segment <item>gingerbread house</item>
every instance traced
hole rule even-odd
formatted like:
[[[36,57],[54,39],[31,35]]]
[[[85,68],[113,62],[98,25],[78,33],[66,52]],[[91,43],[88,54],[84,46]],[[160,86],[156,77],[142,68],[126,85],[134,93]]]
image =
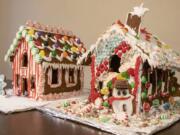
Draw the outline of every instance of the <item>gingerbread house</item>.
[[[21,96],[21,95],[37,99],[53,99],[65,97],[77,94],[82,90],[83,86],[83,67],[80,65],[76,65],[77,60],[82,54],[86,52],[84,45],[79,38],[70,31],[65,30],[59,27],[46,26],[32,21],[28,21],[25,26],[21,26],[18,31],[14,40],[6,54],[5,58],[6,62],[8,60],[12,63],[13,77],[13,88],[15,94]]]
[[[162,105],[167,106],[169,105],[169,101],[173,101],[175,97],[180,96],[180,92],[179,85],[175,76],[175,71],[180,68],[180,57],[178,53],[172,50],[170,46],[163,42],[156,36],[152,34],[145,28],[140,27],[143,14],[149,9],[143,7],[143,5],[135,7],[133,11],[128,14],[126,24],[124,24],[119,20],[112,24],[105,33],[101,35],[93,46],[79,59],[78,63],[83,63],[91,57],[92,61],[91,66],[92,77],[91,84],[91,90],[89,100],[93,102],[103,101],[103,105],[108,106],[112,106],[113,110],[118,113],[124,111],[128,113],[128,115],[137,114],[144,112],[148,112],[153,107],[157,107]]]

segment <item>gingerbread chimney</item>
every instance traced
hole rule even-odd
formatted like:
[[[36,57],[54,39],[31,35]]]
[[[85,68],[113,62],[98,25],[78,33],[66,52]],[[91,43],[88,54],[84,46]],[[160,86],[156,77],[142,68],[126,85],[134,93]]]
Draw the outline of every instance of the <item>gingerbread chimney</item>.
[[[128,16],[127,21],[127,25],[130,27],[138,34],[142,18],[142,17],[145,13],[146,12],[150,9],[148,9],[143,7],[143,2],[140,6],[136,7],[134,7],[134,11],[129,13]]]

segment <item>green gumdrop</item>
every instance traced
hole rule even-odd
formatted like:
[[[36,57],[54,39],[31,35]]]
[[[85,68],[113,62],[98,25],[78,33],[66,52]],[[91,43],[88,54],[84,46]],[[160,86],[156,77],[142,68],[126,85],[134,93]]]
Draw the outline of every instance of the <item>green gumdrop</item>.
[[[129,75],[128,72],[123,72],[121,73],[122,77],[123,77],[127,79],[129,79]]]
[[[142,92],[141,97],[143,98],[141,99],[146,99],[147,97],[147,93],[146,92]]]
[[[66,50],[67,50],[71,47],[69,45],[65,45],[64,48]]]
[[[131,88],[132,90],[135,86],[135,83],[133,82],[130,83]]]
[[[104,123],[108,122],[108,121],[111,119],[107,117],[104,117],[100,118],[100,121]]]
[[[68,107],[70,105],[69,102],[65,101],[63,105],[64,107]]]
[[[172,92],[175,92],[176,90],[175,86],[174,88],[173,86],[171,89]]]
[[[162,84],[162,81],[158,81],[158,87],[160,88]]]
[[[141,81],[144,85],[147,81],[147,80],[145,76],[143,76],[141,77]]]
[[[104,108],[105,107],[109,107],[109,103],[106,101],[104,102],[103,103]]]
[[[152,102],[152,103],[154,107],[158,107],[160,104],[159,100],[158,99],[154,99]]]
[[[135,37],[136,39],[140,39],[140,38],[137,34]]]
[[[51,51],[52,57],[56,57],[57,54],[56,51],[52,51],[52,53]]]
[[[107,87],[110,89],[112,89],[112,85],[113,87],[112,82],[113,81],[110,81],[107,83]]]

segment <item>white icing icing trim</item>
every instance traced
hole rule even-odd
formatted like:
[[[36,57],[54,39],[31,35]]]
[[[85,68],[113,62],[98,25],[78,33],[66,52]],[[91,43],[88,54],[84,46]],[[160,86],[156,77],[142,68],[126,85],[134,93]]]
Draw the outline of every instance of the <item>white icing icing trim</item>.
[[[61,56],[56,55],[56,59],[57,59],[61,62],[63,59],[63,54],[61,54]]]
[[[53,37],[55,38],[50,37],[51,41],[55,43],[57,43],[57,40],[55,36]]]
[[[50,61],[48,62],[52,61],[52,58],[49,54],[49,57],[45,56],[42,58],[46,61]]]
[[[43,36],[42,35],[40,36],[42,40],[47,41],[48,41],[48,36],[47,35]]]
[[[65,58],[70,61],[73,61],[71,57],[70,56],[66,56]]]
[[[65,41],[60,39],[59,38],[59,42],[63,44],[65,44]]]
[[[43,68],[46,69],[49,67],[60,68],[68,69],[69,68],[73,68],[77,70],[82,70],[83,68],[84,67],[80,65],[68,64],[63,64],[53,63],[43,62],[42,65]]]

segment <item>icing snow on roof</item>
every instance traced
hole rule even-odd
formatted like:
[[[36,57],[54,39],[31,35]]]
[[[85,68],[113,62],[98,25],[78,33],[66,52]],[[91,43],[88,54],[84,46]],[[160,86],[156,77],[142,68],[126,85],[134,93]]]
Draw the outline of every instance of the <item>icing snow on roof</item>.
[[[180,68],[180,62],[177,61],[180,57],[178,53],[173,50],[166,44],[158,39],[157,37],[150,33],[145,29],[141,29],[139,37],[129,26],[123,24],[119,21],[118,21],[115,23],[110,27],[108,29],[103,35],[99,37],[97,41],[91,48],[87,53],[83,54],[81,58],[79,59],[78,63],[80,63],[89,55],[87,54],[93,53],[96,57],[96,65],[99,65],[103,60],[108,59],[109,59],[112,54],[113,56],[114,50],[117,46],[118,46],[124,41],[130,45],[131,47],[131,51],[127,52],[125,56],[121,58],[121,62],[122,70],[126,67],[125,65],[128,65],[133,66],[132,63],[136,62],[130,61],[133,56],[135,58],[140,55],[144,62],[145,61],[147,60],[152,67],[158,67],[156,66],[167,67],[176,67]],[[131,64],[126,63],[131,62]]]
[[[14,56],[17,49],[21,42],[25,40],[30,48],[35,62],[40,63],[43,61],[50,62],[62,62],[64,61],[70,63],[76,63],[76,62],[81,55],[86,52],[84,45],[79,38],[72,34],[72,32],[59,28],[49,26],[45,26],[38,23],[32,23],[31,21],[26,24],[26,26],[21,26],[19,30],[16,35],[16,37],[10,47],[5,57],[5,60],[9,60],[10,56]]]

